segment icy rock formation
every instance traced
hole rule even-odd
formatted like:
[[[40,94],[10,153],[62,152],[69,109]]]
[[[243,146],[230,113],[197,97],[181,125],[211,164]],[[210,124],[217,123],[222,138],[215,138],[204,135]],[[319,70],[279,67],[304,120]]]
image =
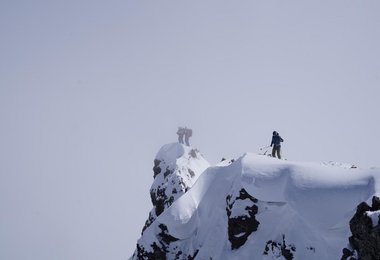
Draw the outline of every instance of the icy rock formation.
[[[260,223],[256,220],[255,216],[258,212],[258,208],[256,204],[258,201],[257,199],[248,194],[243,187],[239,192],[238,196],[234,195],[228,195],[226,201],[227,205],[226,209],[228,218],[228,238],[231,243],[231,249],[237,249],[243,245],[244,245],[248,238],[252,232],[256,231]]]
[[[195,182],[203,171],[210,165],[203,157],[198,150],[178,143],[173,143],[163,146],[158,152],[154,161],[153,173],[154,181],[150,190],[150,194],[153,207],[143,229],[143,233],[148,226],[166,209],[171,206],[174,201],[192,187]]]
[[[350,221],[350,229],[353,235],[349,238],[350,248],[343,249],[343,255],[341,259],[344,260],[348,259],[353,260],[359,259],[364,260],[375,260],[380,259],[380,227],[379,223],[380,217],[380,201],[379,197],[373,196],[372,199],[372,208],[365,202],[360,203],[357,208],[356,213]]]
[[[283,235],[282,238],[282,242],[278,242],[274,241],[271,240],[266,243],[265,249],[263,255],[267,256],[271,256],[273,258],[279,258],[283,257],[287,260],[292,260],[294,256],[293,253],[296,252],[296,247],[293,245],[287,245],[285,239],[285,235]]]
[[[163,147],[157,155],[154,166],[154,182],[151,189],[153,208],[143,233],[137,244],[132,260],[177,260],[206,259],[229,260],[233,259],[246,260],[256,259],[267,260],[280,259],[335,260],[342,257],[342,251],[350,240],[351,248],[344,249],[344,259],[379,259],[379,231],[380,200],[375,197],[371,207],[364,203],[360,204],[354,218],[350,221],[358,204],[380,194],[380,170],[345,167],[339,164],[303,163],[279,160],[271,157],[252,154],[246,154],[234,161],[225,160],[211,167],[197,150],[177,144],[171,144]],[[350,239],[350,227],[352,232]]]

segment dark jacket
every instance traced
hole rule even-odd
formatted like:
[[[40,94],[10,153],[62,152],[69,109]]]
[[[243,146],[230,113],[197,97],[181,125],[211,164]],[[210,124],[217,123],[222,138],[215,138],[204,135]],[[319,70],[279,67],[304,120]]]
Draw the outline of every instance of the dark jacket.
[[[271,146],[274,145],[276,147],[281,146],[281,142],[285,141],[277,134],[278,135],[273,135],[272,138]]]

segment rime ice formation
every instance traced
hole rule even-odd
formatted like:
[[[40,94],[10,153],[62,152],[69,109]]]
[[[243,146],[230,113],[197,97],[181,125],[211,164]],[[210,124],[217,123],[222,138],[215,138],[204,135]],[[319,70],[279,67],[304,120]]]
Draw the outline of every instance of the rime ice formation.
[[[131,259],[216,259],[237,259],[241,260],[250,259],[325,259],[377,259],[380,249],[379,214],[380,169],[363,169],[336,163],[303,163],[280,160],[266,156],[247,153],[234,161],[226,161],[211,167],[196,149],[178,144],[169,144],[162,147],[154,162],[154,182],[151,189],[153,208]],[[363,247],[371,242],[370,248]]]

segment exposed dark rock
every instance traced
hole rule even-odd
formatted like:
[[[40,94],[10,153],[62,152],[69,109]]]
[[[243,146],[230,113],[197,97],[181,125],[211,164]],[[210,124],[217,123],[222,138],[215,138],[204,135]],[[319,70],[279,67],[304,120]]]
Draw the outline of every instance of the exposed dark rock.
[[[294,257],[293,253],[296,251],[296,247],[293,245],[287,245],[285,239],[285,234],[281,237],[283,238],[281,242],[277,242],[271,240],[267,242],[263,253],[264,255],[268,255],[271,251],[272,256],[279,257],[283,256],[286,260],[292,260]]]
[[[371,219],[365,212],[371,211],[375,211],[379,210],[380,206],[380,199],[374,196],[372,199],[372,208],[365,202],[360,203],[357,207],[356,213],[350,221],[350,228],[352,235],[349,239],[349,242],[353,250],[346,248],[343,249],[343,253],[342,260],[350,259],[371,260],[380,260],[380,228],[379,221],[374,227]],[[354,257],[354,251],[359,258]]]
[[[177,241],[178,239],[170,235],[168,232],[167,226],[163,224],[160,224],[159,227],[161,231],[158,235],[164,243],[164,244],[168,245],[172,242]]]
[[[148,250],[138,244],[137,245],[137,249],[135,254],[137,254],[137,259],[146,260],[164,260],[168,259],[167,255],[169,252],[169,245],[173,242],[177,241],[178,239],[169,234],[167,226],[163,224],[161,224],[158,226],[161,230],[157,237],[159,241],[159,245],[155,242],[150,246],[150,250]],[[174,254],[179,257],[182,253],[180,250]]]
[[[161,160],[155,159],[154,162],[153,170],[155,182],[150,191],[151,200],[153,205],[153,208],[143,228],[142,233],[146,230],[157,217],[163,213],[165,209],[169,207],[173,204],[175,200],[190,189],[188,181],[196,176],[196,174],[192,169],[188,168],[183,169],[174,167],[169,167],[168,162]],[[197,158],[199,152],[195,149],[192,149],[189,153],[191,157]],[[162,178],[157,178],[160,176]]]
[[[200,152],[195,149],[191,149],[189,153],[189,155],[193,158],[197,158],[197,152]]]
[[[150,211],[148,219],[146,221],[141,233],[142,236],[144,232],[147,228],[148,228],[155,219],[152,215],[152,214]]]
[[[180,256],[184,253],[182,251],[178,251],[175,256],[175,260],[179,260],[183,258]]]
[[[231,249],[237,249],[243,245],[244,245],[248,238],[252,233],[252,232],[256,231],[260,223],[256,219],[255,215],[256,215],[258,211],[257,203],[257,199],[248,194],[245,189],[241,189],[238,196],[234,199],[232,195],[228,195],[226,199],[227,205],[226,209],[228,218],[228,238],[231,243]],[[231,216],[235,203],[244,200],[249,200],[249,202],[245,208],[244,215],[232,217]]]
[[[156,159],[154,161],[153,174],[154,172],[154,178],[161,172],[161,168],[159,166],[161,161]]]
[[[165,178],[171,174],[172,174],[172,171],[170,170],[169,169],[168,167],[164,173],[164,178]]]
[[[181,242],[169,232],[168,227],[162,223],[153,224],[157,218],[181,196],[189,190],[194,183],[194,179],[200,173],[198,166],[196,170],[190,169],[192,164],[192,160],[205,162],[205,167],[207,163],[196,149],[190,149],[188,154],[184,154],[182,158],[185,159],[185,164],[178,165],[176,160],[154,159],[153,173],[154,181],[150,190],[150,194],[153,207],[149,214],[142,231],[142,235],[152,225],[154,225],[155,236],[152,240],[151,244],[142,243],[138,243],[132,259],[162,260],[167,259],[175,259],[179,260],[194,259],[200,250],[193,249],[188,251],[181,247]]]
[[[193,255],[189,256],[191,255],[188,256],[187,260],[195,260],[195,258],[197,255],[199,251],[199,249],[195,251]]]
[[[235,160],[236,159],[230,159],[232,160],[228,161],[228,164],[232,164]],[[220,162],[226,161],[227,159],[223,157],[222,158]]]
[[[380,198],[376,196],[373,196],[372,201],[372,210],[375,211],[380,210]]]
[[[142,260],[166,260],[166,252],[160,247],[155,243],[152,243],[154,244],[150,247],[154,250],[151,252],[149,252],[144,249],[144,247],[141,247],[138,243],[137,245],[136,256],[137,254],[137,259]]]
[[[151,190],[150,194],[151,196],[151,200],[155,210],[156,216],[158,216],[163,212],[165,208],[165,204],[167,203],[168,198],[165,193],[165,189],[160,188],[156,188],[158,189]]]
[[[249,194],[245,189],[241,189],[240,192],[239,196],[235,199],[238,199],[243,200],[248,199],[255,203],[259,202],[258,201],[258,200]]]
[[[143,228],[142,233],[148,228],[155,219],[158,216],[164,211],[166,207],[170,206],[173,202],[175,197],[171,196],[167,196],[165,192],[165,188],[161,188],[159,187],[156,189],[152,189],[150,192],[151,199],[153,206],[153,212],[150,212],[147,220]]]
[[[193,170],[189,169],[188,170],[188,171],[190,175],[192,178],[195,177],[195,174]]]
[[[346,248],[344,248],[343,251],[343,255],[341,259],[342,260],[349,259],[349,257],[353,256],[353,252]]]
[[[365,202],[360,203],[357,207],[357,211],[356,214],[359,215],[363,215],[366,211],[370,211],[373,209]]]

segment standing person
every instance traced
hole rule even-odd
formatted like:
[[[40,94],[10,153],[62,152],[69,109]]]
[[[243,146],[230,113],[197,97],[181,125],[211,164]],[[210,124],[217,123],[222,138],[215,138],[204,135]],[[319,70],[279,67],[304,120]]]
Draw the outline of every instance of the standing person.
[[[285,141],[281,138],[281,137],[278,132],[274,131],[273,134],[271,144],[270,146],[272,147],[273,144],[272,155],[272,157],[277,157],[275,156],[277,152],[277,155],[278,159],[281,159],[281,142]]]
[[[185,142],[187,146],[190,146],[189,141],[189,139],[192,135],[192,129],[184,127],[186,128],[184,129],[185,135]]]
[[[178,127],[177,133],[178,137],[178,141],[180,144],[184,144],[183,138],[185,133],[185,129],[181,127]]]

